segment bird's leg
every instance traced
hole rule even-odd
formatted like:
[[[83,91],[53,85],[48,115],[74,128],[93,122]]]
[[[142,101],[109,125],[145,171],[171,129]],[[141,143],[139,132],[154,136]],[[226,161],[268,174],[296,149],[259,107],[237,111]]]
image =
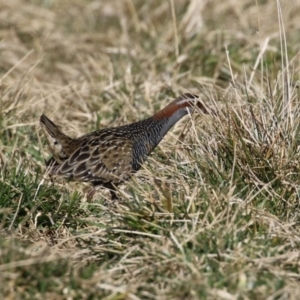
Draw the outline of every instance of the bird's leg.
[[[111,200],[117,200],[118,198],[116,193],[116,189],[114,185],[111,183],[104,183],[106,184],[100,183],[102,184],[94,184],[94,187],[89,190],[87,194],[87,201],[93,200],[92,199],[96,192],[98,188],[102,186],[108,189],[109,189],[111,196]]]
[[[54,157],[49,158],[51,159],[45,160],[44,159],[45,163],[45,164],[47,168],[47,172],[52,184],[54,183],[54,181],[53,177],[51,173],[51,170],[57,163],[54,158]]]
[[[116,189],[114,185],[111,183],[106,183],[108,184],[103,185],[110,190],[111,198],[111,200],[118,200],[118,197],[116,193]]]
[[[94,187],[90,189],[87,194],[87,200],[89,203],[92,199],[96,191],[96,188]]]
[[[55,165],[56,162],[54,158],[52,157],[47,160],[43,160],[45,161],[45,165],[48,167],[51,166],[51,167]]]
[[[118,197],[116,193],[116,189],[112,190],[110,190],[111,198],[113,200],[118,200]]]

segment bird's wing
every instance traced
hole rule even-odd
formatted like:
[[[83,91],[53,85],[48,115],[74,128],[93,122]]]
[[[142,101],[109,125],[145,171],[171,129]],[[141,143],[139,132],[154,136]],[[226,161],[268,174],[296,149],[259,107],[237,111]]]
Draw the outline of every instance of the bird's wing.
[[[131,176],[132,172],[133,148],[133,142],[129,139],[121,138],[118,136],[111,135],[108,137],[97,137],[83,141],[80,147],[64,162],[59,166],[53,168],[52,174],[66,176],[79,181],[102,182],[113,182],[116,184],[126,180]]]

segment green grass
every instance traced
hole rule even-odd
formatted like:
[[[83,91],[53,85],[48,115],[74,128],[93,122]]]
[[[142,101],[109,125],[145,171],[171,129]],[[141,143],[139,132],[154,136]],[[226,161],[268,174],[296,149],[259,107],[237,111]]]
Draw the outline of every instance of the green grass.
[[[289,5],[282,0],[280,11],[274,1],[216,1],[174,1],[176,19],[172,19],[172,1],[89,1],[81,0],[39,1],[13,1],[0,5],[0,138],[0,298],[9,299],[297,299],[299,294],[300,213],[299,118],[299,4]],[[96,129],[124,124],[150,116],[180,94],[187,91],[200,95],[203,102],[218,113],[214,116],[193,115],[181,121],[172,129],[133,179],[119,188],[120,201],[112,202],[107,191],[101,189],[90,203],[86,198],[89,185],[47,176],[44,160],[50,157],[39,124],[39,117],[43,112],[62,127],[67,134],[75,137]],[[278,22],[278,15],[282,15],[283,23]]]

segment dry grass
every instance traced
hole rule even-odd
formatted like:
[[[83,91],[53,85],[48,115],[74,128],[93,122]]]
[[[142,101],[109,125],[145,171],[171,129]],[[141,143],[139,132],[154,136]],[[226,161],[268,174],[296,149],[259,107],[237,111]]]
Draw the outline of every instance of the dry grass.
[[[0,1],[0,135],[0,231],[0,294],[3,299],[285,299],[297,299],[300,291],[299,160],[299,42],[300,0],[286,1],[206,1],[197,0],[143,1],[134,0],[122,1],[46,0],[25,1]],[[38,122],[40,114],[45,113],[65,128],[67,133],[76,136],[98,128],[129,123],[151,115],[181,93],[187,91],[199,94],[204,102],[219,112],[218,117],[198,116],[188,117],[175,126],[151,156],[143,169],[127,184],[119,188],[122,200],[114,204],[108,201],[106,191],[100,191],[92,204],[83,200],[87,185],[56,180],[53,184],[45,174],[44,160],[48,155]]]

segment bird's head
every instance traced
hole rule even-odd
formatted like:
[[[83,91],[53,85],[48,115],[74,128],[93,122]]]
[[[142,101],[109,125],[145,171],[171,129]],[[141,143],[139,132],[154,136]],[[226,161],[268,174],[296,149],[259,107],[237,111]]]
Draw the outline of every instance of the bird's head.
[[[179,97],[174,100],[164,108],[155,114],[154,117],[155,119],[170,118],[174,115],[182,115],[182,116],[188,113],[192,113],[196,108],[200,109],[203,113],[208,114],[215,114],[213,110],[208,109],[200,100],[198,96],[190,93],[186,93],[179,96]]]

